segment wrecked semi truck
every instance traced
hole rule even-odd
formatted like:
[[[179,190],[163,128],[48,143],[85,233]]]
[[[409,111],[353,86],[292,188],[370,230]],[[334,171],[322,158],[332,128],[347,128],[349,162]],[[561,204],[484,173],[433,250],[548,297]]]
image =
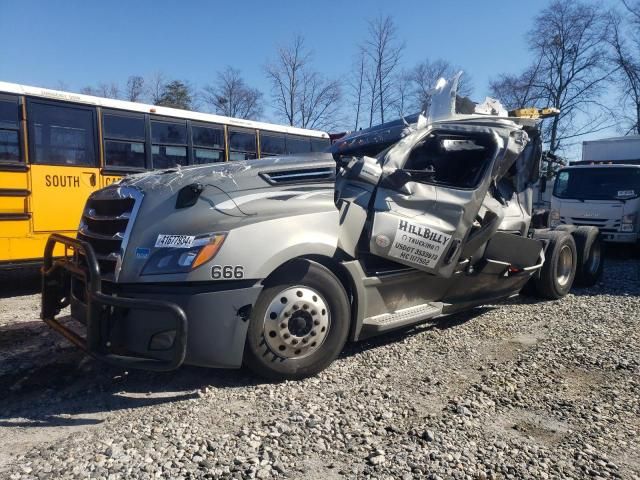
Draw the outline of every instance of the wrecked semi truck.
[[[260,375],[277,379],[296,379],[319,373],[337,357],[346,342],[424,323],[444,315],[514,296],[526,286],[542,298],[557,299],[567,294],[575,279],[592,284],[599,270],[593,270],[589,255],[599,240],[596,228],[586,227],[590,242],[577,245],[571,232],[531,229],[531,185],[537,180],[541,149],[537,118],[513,117],[490,101],[462,113],[456,107],[457,78],[438,84],[427,115],[351,134],[336,143],[332,154],[171,169],[132,176],[90,195],[76,239],[52,235],[47,246],[43,271],[42,320],[94,356],[120,366],[167,370],[186,364],[234,369],[244,364]],[[64,258],[52,258],[53,246],[61,243],[68,249]],[[55,318],[69,304],[75,323]],[[537,109],[527,117],[540,116]]]

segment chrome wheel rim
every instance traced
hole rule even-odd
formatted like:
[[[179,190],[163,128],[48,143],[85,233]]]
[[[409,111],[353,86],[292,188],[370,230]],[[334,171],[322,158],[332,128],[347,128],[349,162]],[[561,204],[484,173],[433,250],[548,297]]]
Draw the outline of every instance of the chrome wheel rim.
[[[588,267],[590,272],[594,273],[598,271],[600,265],[601,259],[601,248],[600,244],[597,240],[591,247],[589,262]]]
[[[563,245],[559,253],[559,256],[556,271],[556,277],[559,285],[563,287],[567,285],[571,276],[573,268],[573,257],[571,249],[568,245]]]
[[[295,286],[285,289],[273,298],[265,313],[263,328],[263,336],[268,347],[276,355],[285,358],[303,358],[315,352],[322,344],[326,338],[329,331],[331,322],[330,313],[325,300],[317,291],[308,287]]]

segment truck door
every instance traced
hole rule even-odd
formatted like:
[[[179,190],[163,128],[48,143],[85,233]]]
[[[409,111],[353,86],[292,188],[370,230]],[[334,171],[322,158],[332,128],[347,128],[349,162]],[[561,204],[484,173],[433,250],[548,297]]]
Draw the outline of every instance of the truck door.
[[[500,214],[482,206],[496,179],[510,167],[526,142],[526,136],[519,130],[455,124],[414,132],[388,152],[384,161],[378,164],[365,157],[357,162],[369,164],[360,166],[353,160],[348,174],[340,176],[336,186],[336,200],[341,212],[340,248],[353,255],[355,250],[349,250],[359,239],[359,247],[368,249],[370,253],[421,270],[444,277],[451,277],[466,242],[480,234],[495,232],[501,219]]]

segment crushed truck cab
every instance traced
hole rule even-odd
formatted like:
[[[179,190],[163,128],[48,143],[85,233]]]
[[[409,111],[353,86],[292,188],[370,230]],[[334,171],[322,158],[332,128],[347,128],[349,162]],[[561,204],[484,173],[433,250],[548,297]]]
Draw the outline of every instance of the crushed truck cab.
[[[542,149],[538,124],[550,111],[527,110],[511,116],[493,99],[472,107],[456,98],[458,77],[437,84],[427,113],[345,136],[334,144],[332,155],[324,154],[172,169],[131,176],[94,194],[88,199],[76,239],[53,235],[44,254],[42,316],[43,320],[93,356],[121,365],[170,371],[182,364],[234,368],[244,364],[269,379],[300,378],[319,372],[336,358],[346,342],[425,323],[437,317],[518,294],[526,284],[542,298],[556,299],[566,295],[574,281],[595,284],[602,270],[597,228],[534,231],[531,225],[532,186],[537,180]],[[67,304],[80,330],[56,317]],[[60,242],[68,248],[64,258],[52,258],[53,247]]]

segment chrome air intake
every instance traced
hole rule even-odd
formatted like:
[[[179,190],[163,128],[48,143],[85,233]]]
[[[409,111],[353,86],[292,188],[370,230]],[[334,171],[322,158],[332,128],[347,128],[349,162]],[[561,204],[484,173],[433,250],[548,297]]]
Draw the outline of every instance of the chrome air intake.
[[[95,252],[100,268],[101,276],[117,280],[130,231],[144,194],[135,188],[114,185],[93,193],[86,203],[79,227],[77,238],[90,244]]]

